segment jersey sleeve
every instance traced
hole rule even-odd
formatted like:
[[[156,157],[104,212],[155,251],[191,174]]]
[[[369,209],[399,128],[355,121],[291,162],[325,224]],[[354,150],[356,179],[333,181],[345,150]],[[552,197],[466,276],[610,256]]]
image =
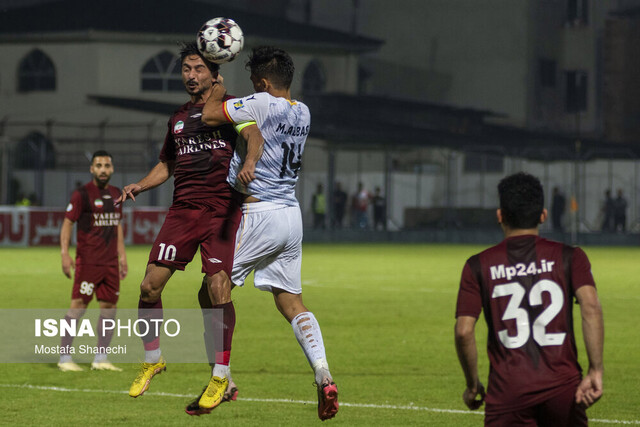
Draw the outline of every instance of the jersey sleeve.
[[[472,272],[469,262],[467,261],[463,269],[457,300],[456,313],[456,318],[462,316],[470,316],[478,319],[482,309],[482,302],[480,285]]]
[[[242,98],[233,98],[228,100],[223,103],[223,110],[224,114],[229,121],[235,124],[239,124],[252,121],[256,122],[259,126],[265,121],[269,107],[269,94],[265,93],[255,93],[255,94]]]
[[[159,155],[159,160],[163,162],[171,161],[172,160],[176,160],[175,141],[174,143],[173,135],[171,129],[171,120],[169,120],[168,125],[167,134],[166,134],[164,143]]]
[[[80,217],[82,212],[82,199],[81,195],[79,191],[73,191],[70,202],[67,207],[65,214],[65,218],[70,220],[75,223]]]
[[[595,287],[595,282],[592,275],[590,262],[585,252],[580,248],[575,248],[574,250],[571,268],[572,287],[574,291],[582,286],[586,285]]]

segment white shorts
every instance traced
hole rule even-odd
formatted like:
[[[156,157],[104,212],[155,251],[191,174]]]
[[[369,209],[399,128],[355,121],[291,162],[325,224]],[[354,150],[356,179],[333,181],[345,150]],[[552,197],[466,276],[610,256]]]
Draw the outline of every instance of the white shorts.
[[[298,206],[288,206],[271,202],[262,202],[245,203],[242,208],[243,214],[237,233],[233,268],[231,280],[236,286],[243,286],[246,277],[254,270],[254,286],[259,289],[272,292],[274,287],[295,294],[301,294],[301,263],[303,230],[301,212]]]

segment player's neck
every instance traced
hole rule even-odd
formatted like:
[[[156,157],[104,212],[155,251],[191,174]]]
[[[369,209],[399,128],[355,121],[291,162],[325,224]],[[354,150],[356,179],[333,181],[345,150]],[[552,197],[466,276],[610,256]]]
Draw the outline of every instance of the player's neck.
[[[503,225],[503,229],[505,238],[515,237],[529,235],[539,236],[539,231],[537,227],[536,228],[528,229],[513,229]]]
[[[284,98],[288,100],[291,100],[291,93],[289,89],[275,89],[272,87],[270,87],[268,93],[273,96],[278,98],[280,97]]]
[[[104,184],[94,179],[93,182],[99,189],[105,189],[108,184],[109,183],[104,183]]]

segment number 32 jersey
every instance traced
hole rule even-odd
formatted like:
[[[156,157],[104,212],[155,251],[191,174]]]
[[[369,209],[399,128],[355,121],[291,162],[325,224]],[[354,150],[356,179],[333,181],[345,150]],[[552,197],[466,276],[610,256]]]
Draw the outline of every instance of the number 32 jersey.
[[[488,412],[497,413],[521,409],[541,402],[553,395],[555,387],[578,381],[581,375],[581,368],[578,362],[573,326],[572,308],[576,290],[582,286],[595,286],[588,257],[581,249],[531,235],[507,238],[499,244],[471,257],[464,266],[457,301],[456,317],[467,316],[478,318],[482,309],[488,326],[488,342],[487,347],[490,364],[489,382],[486,399]]]
[[[246,153],[246,147],[239,144],[231,161],[228,181],[237,191],[256,197],[258,200],[284,204],[288,206],[297,206],[298,202],[295,196],[295,186],[297,182],[304,147],[310,127],[310,113],[308,107],[303,103],[275,97],[267,93],[256,93],[246,97],[227,100],[223,105],[224,113],[228,120],[236,124],[255,121],[265,140],[262,155],[256,166],[255,179],[245,188],[237,179],[237,175],[241,171]]]

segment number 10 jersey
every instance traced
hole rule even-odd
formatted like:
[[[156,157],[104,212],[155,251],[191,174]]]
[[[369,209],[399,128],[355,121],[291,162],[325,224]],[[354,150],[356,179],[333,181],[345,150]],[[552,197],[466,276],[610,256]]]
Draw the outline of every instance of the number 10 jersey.
[[[227,119],[236,124],[255,121],[265,140],[262,155],[256,166],[255,179],[245,188],[237,179],[237,174],[241,171],[246,153],[246,148],[239,143],[230,164],[228,181],[235,189],[263,201],[285,204],[289,206],[299,206],[295,194],[295,189],[305,144],[310,127],[310,113],[308,107],[303,103],[273,96],[267,93],[256,93],[246,97],[227,100],[223,105],[223,110]]]
[[[574,335],[572,308],[576,290],[583,285],[595,286],[588,257],[581,249],[531,235],[507,238],[499,244],[471,257],[464,266],[457,301],[456,317],[467,316],[478,318],[482,309],[488,326],[488,354],[491,366],[486,400],[486,412],[494,414],[518,410],[535,405],[558,393],[558,387],[579,381],[581,376]]]

